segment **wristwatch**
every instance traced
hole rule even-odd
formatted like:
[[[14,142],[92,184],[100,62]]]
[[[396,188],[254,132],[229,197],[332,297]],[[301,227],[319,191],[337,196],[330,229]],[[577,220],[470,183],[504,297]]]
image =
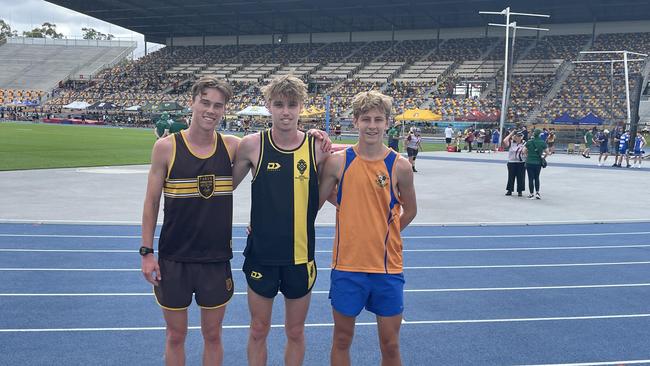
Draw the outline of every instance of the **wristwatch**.
[[[141,246],[139,250],[139,254],[142,256],[145,256],[149,254],[153,254],[155,249],[144,246]]]

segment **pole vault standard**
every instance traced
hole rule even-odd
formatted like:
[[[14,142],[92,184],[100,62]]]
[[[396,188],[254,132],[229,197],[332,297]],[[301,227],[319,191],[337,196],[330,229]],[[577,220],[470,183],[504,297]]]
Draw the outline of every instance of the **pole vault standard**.
[[[584,61],[574,61],[574,63],[610,63],[613,71],[613,63],[624,62],[625,80],[626,101],[627,113],[627,119],[626,124],[628,127],[631,126],[631,115],[629,81],[629,73],[628,62],[633,62],[644,61],[646,60],[641,58],[637,59],[629,59],[627,55],[634,55],[643,57],[647,57],[647,54],[638,53],[629,51],[582,51],[579,53],[586,54],[623,54],[623,59],[617,60],[606,60]]]
[[[508,7],[499,12],[480,11],[479,14],[504,15],[506,18],[505,24],[488,23],[488,25],[493,26],[504,27],[506,31],[505,34],[505,47],[504,70],[504,78],[501,109],[500,117],[499,140],[499,144],[500,146],[503,139],[503,130],[505,121],[505,117],[507,113],[507,100],[509,85],[509,72],[508,68],[509,62],[509,38],[510,28],[513,28],[513,56],[514,54],[514,41],[516,34],[516,29],[522,29],[548,31],[550,29],[542,28],[517,26],[516,22],[510,22],[510,16],[524,16],[533,17],[550,18],[550,15],[523,13],[510,12],[510,7]]]

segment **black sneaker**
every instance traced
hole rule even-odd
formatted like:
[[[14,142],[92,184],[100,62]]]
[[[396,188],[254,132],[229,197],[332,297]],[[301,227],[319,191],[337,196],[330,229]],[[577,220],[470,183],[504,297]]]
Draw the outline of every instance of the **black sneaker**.
[[[538,191],[535,195],[535,199],[540,200],[541,198],[540,194],[539,193]]]
[[[412,168],[413,172],[418,172],[415,167],[414,165]]]
[[[527,198],[530,199],[535,199],[535,196],[533,194],[529,194]]]
[[[507,196],[511,196],[512,195],[512,191],[508,191],[504,194]]]
[[[518,192],[518,196],[521,197],[522,197],[522,192]]]

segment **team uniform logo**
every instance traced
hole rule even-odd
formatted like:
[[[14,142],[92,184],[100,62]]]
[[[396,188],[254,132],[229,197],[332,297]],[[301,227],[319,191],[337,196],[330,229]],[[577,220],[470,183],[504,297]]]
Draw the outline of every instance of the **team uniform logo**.
[[[263,276],[261,273],[254,271],[252,271],[250,275],[251,278],[256,280],[260,280]]]
[[[388,177],[384,174],[382,172],[378,172],[377,175],[375,182],[380,188],[383,188],[387,186],[388,182]]]
[[[226,278],[226,287],[227,291],[231,291],[233,287],[233,283],[232,278],[228,278],[227,280]]]
[[[215,175],[203,175],[197,177],[197,183],[198,187],[199,195],[205,199],[212,197],[215,187]]]
[[[300,175],[295,179],[299,179],[301,182],[309,178],[304,175],[304,174],[308,167],[306,162],[302,159],[300,159],[297,164],[296,167]]]
[[[267,171],[276,171],[280,169],[281,167],[282,166],[278,163],[273,162],[269,162],[267,165]]]

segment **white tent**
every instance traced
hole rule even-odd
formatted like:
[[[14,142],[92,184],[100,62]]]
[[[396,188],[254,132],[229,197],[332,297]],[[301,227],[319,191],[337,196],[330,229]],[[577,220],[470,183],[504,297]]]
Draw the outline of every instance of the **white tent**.
[[[139,111],[141,110],[141,106],[139,105],[135,105],[124,109],[124,111]]]
[[[85,109],[92,104],[89,104],[89,103],[81,101],[75,101],[67,105],[63,106],[63,108],[70,109]]]
[[[245,116],[269,116],[271,115],[267,108],[263,106],[249,106],[244,109],[238,112],[236,112],[236,115]]]

